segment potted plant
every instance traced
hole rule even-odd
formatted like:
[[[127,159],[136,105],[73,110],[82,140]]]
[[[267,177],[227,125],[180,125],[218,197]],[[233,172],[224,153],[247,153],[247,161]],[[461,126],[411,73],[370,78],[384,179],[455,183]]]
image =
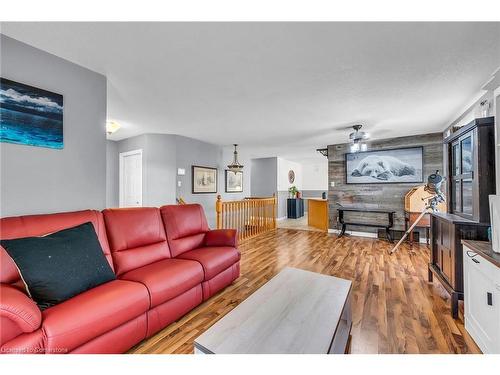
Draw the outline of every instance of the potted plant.
[[[293,186],[292,186],[288,189],[290,196],[290,198],[295,198],[298,192],[298,190],[294,184]]]

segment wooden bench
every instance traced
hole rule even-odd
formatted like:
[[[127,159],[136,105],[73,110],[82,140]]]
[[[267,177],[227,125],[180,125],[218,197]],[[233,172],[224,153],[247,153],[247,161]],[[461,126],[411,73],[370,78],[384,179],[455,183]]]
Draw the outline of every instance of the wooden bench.
[[[391,210],[379,209],[362,208],[350,207],[338,207],[338,215],[339,223],[342,225],[339,237],[342,237],[345,233],[347,225],[354,226],[361,226],[381,228],[385,229],[388,241],[393,242],[393,239],[390,230],[394,224],[394,217],[395,211]],[[386,214],[388,218],[388,223],[374,223],[352,222],[346,222],[344,219],[344,212],[358,212],[365,213]]]

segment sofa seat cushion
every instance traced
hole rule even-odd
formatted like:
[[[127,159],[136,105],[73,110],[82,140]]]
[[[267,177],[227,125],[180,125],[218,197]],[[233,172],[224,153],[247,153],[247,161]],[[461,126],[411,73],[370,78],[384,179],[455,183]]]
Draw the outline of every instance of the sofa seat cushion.
[[[101,335],[146,312],[149,308],[148,292],[144,285],[135,282],[120,280],[114,280],[89,290],[66,301],[43,311],[42,327],[46,336],[46,348],[50,351],[70,351],[92,339]]]
[[[178,296],[202,282],[204,277],[202,266],[197,262],[188,260],[176,259],[167,259],[147,265],[126,273],[120,276],[121,279],[139,282],[145,285],[149,292],[151,303],[151,307],[154,307]]]
[[[240,253],[235,247],[204,247],[196,249],[184,253],[178,256],[177,258],[193,260],[199,262],[203,267],[204,275],[204,279],[207,280],[211,279],[218,274],[240,260]]]

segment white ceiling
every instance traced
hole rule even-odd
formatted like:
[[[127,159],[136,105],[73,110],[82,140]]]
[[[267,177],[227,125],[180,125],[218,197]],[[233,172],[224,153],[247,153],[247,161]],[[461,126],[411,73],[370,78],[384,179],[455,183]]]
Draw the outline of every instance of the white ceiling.
[[[254,156],[280,156],[292,159],[314,157],[316,148],[347,141],[348,130],[333,130],[360,122],[376,138],[441,131],[479,91],[480,87],[500,64],[500,23],[106,23],[1,23],[2,33],[106,75],[108,79],[108,118],[119,122],[123,128],[111,138],[116,140],[144,133],[175,133],[222,145],[238,143]]]

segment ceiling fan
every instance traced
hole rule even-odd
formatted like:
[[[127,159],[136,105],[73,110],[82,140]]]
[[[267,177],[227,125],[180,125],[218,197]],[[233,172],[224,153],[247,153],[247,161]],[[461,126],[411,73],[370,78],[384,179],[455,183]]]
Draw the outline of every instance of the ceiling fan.
[[[367,144],[365,141],[369,139],[370,137],[369,133],[362,131],[361,132],[362,126],[361,124],[357,124],[353,125],[345,126],[334,128],[335,131],[339,131],[353,129],[354,131],[349,134],[350,152],[353,153],[367,151]],[[327,147],[322,149],[315,150],[328,158],[328,151]]]
[[[363,131],[361,131],[362,125],[358,124],[351,127],[355,130],[353,132],[349,134],[350,146],[350,151],[353,153],[360,151],[362,151],[362,152],[367,150],[367,145],[365,141],[369,138],[369,134]]]

